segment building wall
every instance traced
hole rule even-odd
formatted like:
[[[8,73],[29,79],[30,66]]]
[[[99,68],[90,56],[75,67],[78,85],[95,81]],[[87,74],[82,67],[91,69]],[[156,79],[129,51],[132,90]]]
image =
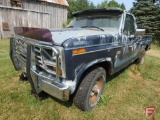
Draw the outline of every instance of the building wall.
[[[10,0],[0,0],[0,5],[9,6],[11,6]]]
[[[58,28],[62,28],[63,22],[64,24],[67,20],[67,7],[61,5],[44,2],[40,2],[32,0],[22,0],[22,8],[12,7],[11,8],[10,0],[2,0],[2,3],[0,3],[0,38],[3,38],[10,37],[11,34],[14,34],[14,27],[26,27],[45,28],[51,29]],[[9,31],[7,30],[3,30],[2,23],[8,23],[9,27]]]

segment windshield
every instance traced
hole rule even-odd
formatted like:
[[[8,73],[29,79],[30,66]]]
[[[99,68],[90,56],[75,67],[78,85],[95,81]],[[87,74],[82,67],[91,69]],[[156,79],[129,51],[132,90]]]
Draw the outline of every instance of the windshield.
[[[111,31],[109,30],[115,31],[119,31],[119,29],[121,21],[121,16],[123,15],[109,15],[101,14],[103,15],[96,14],[98,15],[87,15],[79,16],[73,19],[69,25],[68,24],[67,28],[95,28],[93,29],[99,28],[105,31]]]

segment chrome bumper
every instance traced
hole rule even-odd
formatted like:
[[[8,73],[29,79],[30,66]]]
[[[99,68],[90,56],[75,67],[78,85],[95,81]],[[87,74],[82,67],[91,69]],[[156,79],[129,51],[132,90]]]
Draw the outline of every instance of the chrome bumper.
[[[35,71],[32,70],[30,71],[31,75],[31,79],[33,80],[35,84],[37,84],[38,89],[42,90],[50,95],[63,101],[65,101],[69,100],[69,94],[70,92],[69,87],[64,85],[57,82],[52,83],[51,80],[52,82],[53,78],[46,77],[42,75],[35,72]]]

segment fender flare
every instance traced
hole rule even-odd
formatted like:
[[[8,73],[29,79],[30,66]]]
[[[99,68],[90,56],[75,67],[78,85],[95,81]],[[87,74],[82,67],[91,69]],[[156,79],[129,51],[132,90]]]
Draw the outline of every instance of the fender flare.
[[[85,70],[87,70],[93,66],[100,63],[105,62],[109,62],[111,66],[111,68],[113,68],[113,64],[112,59],[111,57],[106,57],[108,58],[103,58],[97,59],[88,63],[84,64],[76,75],[75,79],[74,80],[74,81],[76,84],[74,88],[73,90],[72,88],[71,94],[74,93],[77,87],[81,80],[82,75],[87,71]]]

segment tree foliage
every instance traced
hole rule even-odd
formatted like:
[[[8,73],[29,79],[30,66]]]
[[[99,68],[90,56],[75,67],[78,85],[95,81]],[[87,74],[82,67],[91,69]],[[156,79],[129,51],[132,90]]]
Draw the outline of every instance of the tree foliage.
[[[160,0],[135,0],[135,2],[133,2],[133,6],[135,7],[139,2],[150,2],[155,4],[156,5],[160,5]]]
[[[68,10],[68,18],[70,19],[72,16],[72,12],[74,12],[87,9],[94,9],[96,7],[93,2],[91,2],[88,0],[68,0],[69,5]]]
[[[136,0],[135,4],[134,2],[134,6],[131,10],[131,11],[135,16],[137,20],[138,29],[139,28],[147,29],[146,30],[146,34],[148,34],[153,35],[156,39],[160,40],[160,38],[158,38],[160,34],[160,8],[158,4],[157,5],[157,0]]]
[[[120,4],[117,4],[119,3],[114,0],[112,0],[108,3],[108,7],[120,7]]]
[[[104,0],[104,1],[97,5],[96,8],[104,8],[108,7],[108,0]]]
[[[98,4],[96,8],[111,8],[112,7],[117,8],[115,7],[119,8],[123,8],[121,9],[126,10],[124,3],[120,4],[114,0],[112,0],[108,2],[108,0],[104,0],[104,1],[99,4]]]
[[[126,10],[126,8],[123,2],[120,6],[120,8],[123,8],[121,9]]]

